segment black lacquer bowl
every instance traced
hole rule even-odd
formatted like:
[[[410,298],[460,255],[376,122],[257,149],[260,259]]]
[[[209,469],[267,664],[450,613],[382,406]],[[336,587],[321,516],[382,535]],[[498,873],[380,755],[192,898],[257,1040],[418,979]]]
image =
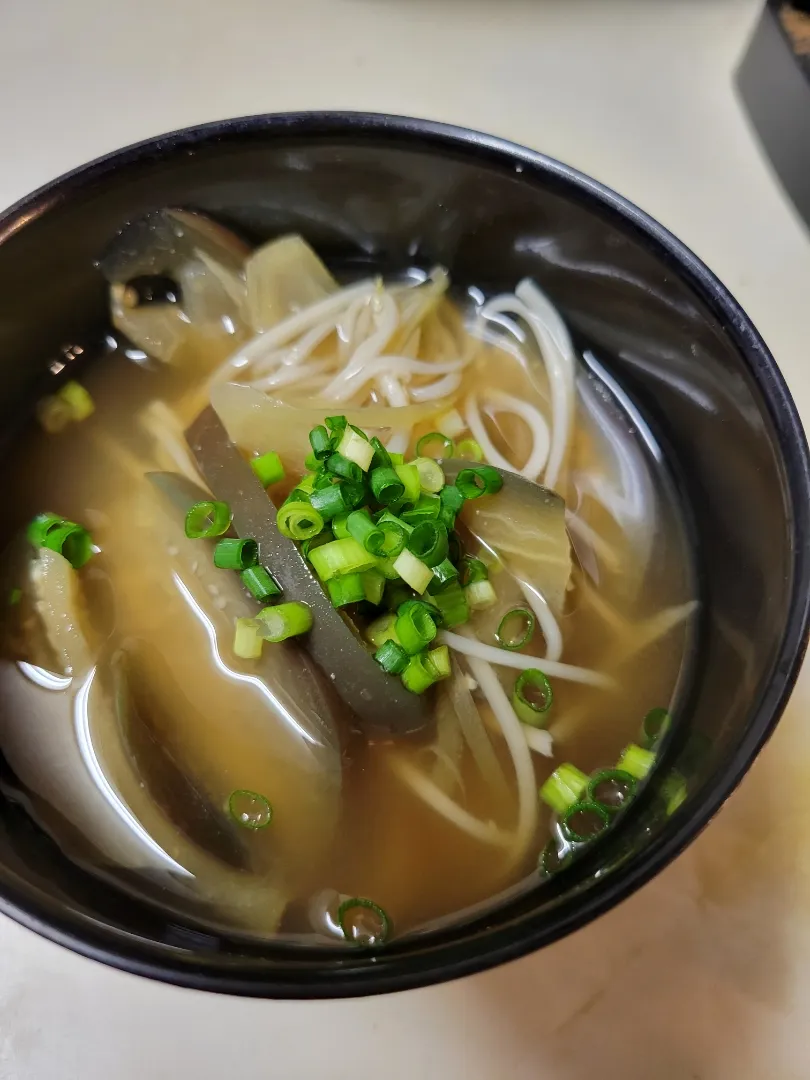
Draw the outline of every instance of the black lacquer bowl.
[[[675,857],[704,826],[743,776],[780,717],[800,665],[808,629],[808,452],[799,418],[776,364],[743,311],[701,262],[662,227],[611,191],[558,162],[492,137],[421,121],[366,115],[304,114],[248,118],[177,132],[116,153],[52,183],[0,217],[0,418],[7,432],[33,403],[47,362],[67,341],[92,339],[105,325],[105,288],[92,260],[123,222],[158,206],[181,205],[207,211],[256,240],[287,230],[299,230],[328,258],[370,260],[383,268],[444,263],[457,281],[508,289],[531,274],[550,293],[577,337],[591,345],[653,418],[668,446],[699,556],[702,617],[692,681],[683,715],[666,748],[662,767],[616,831],[558,876],[451,928],[397,941],[379,952],[248,945],[188,928],[94,880],[70,864],[14,803],[0,808],[0,909],[29,927],[86,955],[147,976],[208,990],[279,997],[330,997],[398,990],[457,977],[526,954],[581,926],[629,895]],[[689,782],[686,802],[670,818],[655,811],[664,773],[678,768]]]

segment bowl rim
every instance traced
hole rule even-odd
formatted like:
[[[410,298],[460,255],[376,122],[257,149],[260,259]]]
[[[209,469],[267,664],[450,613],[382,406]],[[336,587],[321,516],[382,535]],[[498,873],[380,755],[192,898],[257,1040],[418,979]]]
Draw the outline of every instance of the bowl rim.
[[[646,212],[602,183],[557,160],[506,139],[464,127],[402,116],[348,111],[315,111],[251,115],[183,128],[129,145],[63,174],[0,213],[0,245],[32,221],[123,168],[211,143],[255,137],[258,141],[291,138],[385,139],[407,149],[451,154],[519,173],[521,181],[557,191],[636,234],[636,239],[672,267],[722,325],[748,369],[770,415],[791,505],[789,523],[793,537],[792,584],[787,619],[771,680],[755,705],[749,726],[721,772],[717,785],[656,844],[632,861],[625,872],[598,880],[587,892],[561,904],[551,920],[540,912],[490,927],[471,941],[452,943],[406,957],[397,954],[390,964],[345,966],[323,975],[302,962],[296,974],[270,965],[260,969],[249,963],[222,968],[209,965],[205,954],[153,957],[146,943],[81,915],[63,919],[21,890],[7,887],[0,895],[0,911],[27,928],[82,955],[120,969],[181,986],[247,996],[286,998],[325,998],[362,996],[441,983],[519,958],[557,940],[608,911],[660,872],[700,833],[737,786],[777,724],[798,676],[810,630],[810,553],[800,539],[810,533],[810,455],[798,411],[775,360],[745,312],[721,282],[693,252]]]

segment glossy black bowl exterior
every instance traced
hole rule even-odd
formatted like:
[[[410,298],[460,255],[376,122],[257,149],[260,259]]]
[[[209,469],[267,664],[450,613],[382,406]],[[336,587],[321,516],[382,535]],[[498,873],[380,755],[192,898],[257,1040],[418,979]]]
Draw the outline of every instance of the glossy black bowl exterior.
[[[657,776],[616,834],[560,876],[453,928],[393,943],[380,953],[253,946],[200,932],[130,900],[71,866],[17,806],[4,804],[0,818],[0,909],[29,927],[82,953],[132,971],[193,987],[251,995],[314,997],[368,994],[437,982],[494,965],[547,944],[605,911],[654,875],[695,836],[738,783],[779,718],[801,662],[808,626],[808,455],[798,416],[775,363],[743,311],[701,262],[660,226],[610,190],[557,162],[495,138],[422,121],[367,115],[305,114],[249,118],[179,132],[114,154],[55,182],[7,212],[0,222],[0,376],[3,419],[9,423],[31,406],[45,362],[65,342],[91,337],[105,322],[105,292],[92,260],[121,223],[155,207],[177,204],[208,211],[256,240],[287,230],[301,230],[327,258],[369,260],[383,268],[442,262],[458,281],[509,289],[524,275],[533,275],[550,294],[579,338],[592,344],[635,395],[667,440],[693,523],[701,573],[702,629],[689,705],[666,755],[688,780],[687,802],[668,820],[653,813]]]

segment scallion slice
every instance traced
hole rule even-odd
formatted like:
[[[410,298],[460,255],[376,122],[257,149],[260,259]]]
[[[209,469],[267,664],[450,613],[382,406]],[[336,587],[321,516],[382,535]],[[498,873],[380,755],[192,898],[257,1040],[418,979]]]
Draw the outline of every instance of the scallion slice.
[[[350,535],[367,551],[375,555],[382,555],[385,537],[383,531],[374,523],[367,510],[356,510],[349,514],[347,520],[347,527]]]
[[[347,425],[347,418],[343,414],[334,416],[326,417],[325,424],[332,438],[341,438]]]
[[[440,458],[449,458],[454,456],[454,446],[453,441],[441,432],[435,431],[422,436],[418,441],[416,447],[416,452],[419,457]]]
[[[615,814],[625,806],[634,796],[637,786],[637,779],[626,771],[617,769],[602,769],[592,775],[587,785],[587,801],[597,803],[609,814]]]
[[[469,585],[478,582],[488,580],[488,570],[486,564],[479,559],[466,555],[462,562],[461,573],[461,580],[463,585]]]
[[[230,507],[225,502],[210,500],[197,502],[188,510],[185,521],[185,532],[187,537],[194,539],[200,538],[205,539],[220,536],[229,530],[231,519]]]
[[[281,481],[285,475],[284,468],[278,453],[271,451],[250,460],[250,466],[264,488]]]
[[[362,580],[365,601],[376,606],[380,605],[382,601],[386,579],[385,574],[379,570],[375,569],[363,572],[360,576]]]
[[[391,457],[387,450],[377,437],[372,437],[371,443],[374,453],[372,460],[372,468],[374,469],[383,467],[388,468],[392,467]]]
[[[380,646],[374,654],[374,658],[388,674],[401,674],[409,664],[409,657],[406,651],[394,640],[388,639]]]
[[[338,608],[349,604],[358,603],[365,599],[365,594],[362,576],[360,573],[353,573],[330,579],[326,584],[329,597],[334,607]]]
[[[347,513],[336,516],[332,519],[331,526],[333,535],[335,539],[343,539],[349,536],[348,522],[349,514]]]
[[[434,494],[440,492],[445,485],[445,475],[440,465],[430,457],[418,457],[413,462],[419,474],[422,491]]]
[[[426,520],[418,524],[407,538],[406,547],[411,552],[427,566],[434,567],[446,559],[448,551],[448,539],[447,530],[440,522]]]
[[[335,476],[357,483],[362,481],[364,473],[360,466],[352,460],[339,453],[333,453],[325,460],[325,466],[328,471]]]
[[[456,485],[465,499],[474,499],[484,494],[496,494],[503,485],[503,480],[499,472],[491,466],[485,465],[475,465],[462,470],[457,474]]]
[[[276,596],[280,596],[282,591],[269,572],[263,566],[257,565],[241,571],[240,577],[242,582],[254,598],[260,602],[264,602]]]
[[[376,526],[383,532],[383,542],[380,554],[387,558],[396,558],[405,547],[409,529],[391,515],[379,517]]]
[[[518,651],[530,643],[534,633],[536,622],[535,614],[528,609],[518,607],[511,610],[504,615],[500,622],[496,632],[496,639],[500,647],[512,651]]]
[[[303,494],[310,495],[314,491],[317,478],[317,474],[314,472],[309,472],[304,475],[296,486],[296,490]]]
[[[384,576],[387,581],[394,581],[399,579],[399,574],[394,567],[395,557],[377,557],[375,563],[375,568]]]
[[[262,795],[253,791],[240,789],[231,793],[228,800],[228,811],[232,819],[241,827],[255,831],[265,828],[271,823],[273,816],[273,808],[269,801]]]
[[[465,501],[463,496],[459,490],[455,485],[447,484],[441,489],[440,496],[440,519],[449,531],[454,527],[457,514],[459,513]]]
[[[403,493],[402,498],[407,502],[412,503],[416,503],[419,498],[421,490],[421,485],[418,470],[411,462],[407,464],[394,465],[394,470],[403,486]]]
[[[398,611],[395,626],[396,633],[400,643],[407,653],[412,656],[421,652],[433,641],[437,633],[437,626],[426,605],[415,602],[406,602]]]
[[[437,681],[432,668],[427,665],[425,652],[411,657],[407,666],[401,676],[403,684],[406,689],[415,694],[422,694],[427,690]]]
[[[88,418],[96,409],[92,398],[88,391],[78,381],[72,380],[64,384],[59,390],[57,396],[67,405],[72,421],[80,422]]]
[[[458,579],[458,571],[455,565],[451,561],[446,557],[433,567],[433,579],[428,587],[428,592],[432,594],[441,592]]]
[[[563,868],[571,860],[571,852],[570,848],[561,852],[555,839],[550,839],[545,846],[541,854],[538,867],[545,876],[551,876]]]
[[[459,442],[455,448],[455,457],[460,459],[469,460],[476,462],[482,462],[484,458],[484,453],[479,443],[472,439],[466,439]]]
[[[310,552],[322,545],[332,541],[334,535],[328,530],[324,530],[316,536],[301,543],[301,552],[305,558],[309,558]]]
[[[348,480],[342,480],[339,485],[343,493],[345,503],[348,509],[355,509],[361,506],[366,500],[366,488],[364,482],[356,482]]]
[[[424,661],[426,666],[432,673],[436,681],[450,677],[452,671],[450,655],[448,646],[443,645],[428,651]]]
[[[319,462],[323,461],[331,454],[333,450],[331,437],[325,426],[320,425],[310,430],[309,435],[309,440],[315,460]]]
[[[322,545],[309,553],[309,560],[319,578],[325,582],[336,576],[373,569],[377,566],[375,557],[368,552],[351,536]]]
[[[329,521],[337,516],[347,514],[353,507],[346,501],[345,484],[329,483],[323,487],[317,487],[312,493],[309,500],[312,508],[316,510],[324,521]]]
[[[536,727],[545,727],[546,716],[553,702],[553,691],[549,680],[541,670],[532,668],[521,672],[515,683],[511,701],[514,710],[521,722]]]
[[[364,473],[368,471],[374,456],[374,448],[364,434],[359,434],[357,429],[346,427],[337,449],[338,455],[355,464]]]
[[[376,501],[383,505],[388,505],[396,502],[403,498],[405,491],[405,486],[394,468],[390,466],[381,466],[373,469],[370,475],[370,484],[373,495]]]
[[[90,534],[84,527],[54,514],[45,512],[36,516],[28,527],[27,534],[29,541],[36,546],[47,548],[63,556],[74,569],[79,569],[86,564],[93,554],[93,546]]]
[[[667,709],[658,707],[649,711],[642,722],[642,741],[646,749],[652,749],[664,736],[671,725],[671,716]]]
[[[257,616],[261,624],[260,633],[265,640],[275,643],[308,632],[312,626],[312,613],[308,605],[297,601],[293,601],[262,609]]]
[[[404,454],[396,452],[389,451],[389,456],[392,467],[396,468],[398,466],[404,464]]]
[[[593,802],[576,802],[561,815],[560,825],[563,836],[571,843],[587,843],[606,830],[610,823],[610,815],[600,804]]]
[[[324,526],[324,517],[312,506],[311,502],[296,501],[284,503],[279,509],[277,515],[277,526],[282,535],[298,541],[304,541],[313,538],[321,532]]]
[[[673,770],[664,780],[661,787],[661,793],[665,800],[667,816],[671,816],[683,803],[686,799],[688,791],[685,779],[681,774]]]
[[[393,568],[406,583],[416,592],[420,594],[424,593],[433,577],[433,569],[425,564],[406,548],[402,551],[393,564]]]
[[[473,582],[464,589],[470,609],[474,611],[484,610],[493,607],[497,601],[497,595],[495,590],[490,581],[486,580]]]
[[[236,656],[245,659],[257,659],[261,656],[263,643],[258,620],[251,618],[236,618],[235,623],[235,630],[233,646],[233,651]]]
[[[588,784],[588,776],[570,763],[564,763],[556,768],[540,788],[540,797],[552,810],[561,815],[571,806],[578,802]]]
[[[617,764],[617,769],[625,771],[638,780],[643,780],[651,770],[655,762],[655,752],[631,743],[624,750]]]
[[[346,941],[356,945],[367,946],[383,944],[391,934],[391,921],[383,909],[371,900],[363,897],[353,897],[342,902],[338,909],[337,920]],[[371,920],[374,925],[366,929],[357,921],[364,919]]]
[[[366,638],[378,649],[387,641],[391,640],[399,644],[399,640],[396,631],[396,622],[397,616],[393,613],[388,613],[377,618],[368,626],[365,632]]]
[[[439,614],[442,625],[447,629],[452,629],[469,621],[470,612],[464,591],[457,582],[451,582],[448,586],[436,593],[431,595],[431,600]]]
[[[226,538],[218,541],[214,549],[213,558],[215,566],[221,569],[244,570],[257,564],[258,560],[258,546],[254,540],[249,538],[241,539]]]
[[[399,518],[407,524],[415,526],[424,521],[438,521],[441,509],[440,498],[436,495],[426,493],[420,495],[417,501],[408,509],[402,511]]]

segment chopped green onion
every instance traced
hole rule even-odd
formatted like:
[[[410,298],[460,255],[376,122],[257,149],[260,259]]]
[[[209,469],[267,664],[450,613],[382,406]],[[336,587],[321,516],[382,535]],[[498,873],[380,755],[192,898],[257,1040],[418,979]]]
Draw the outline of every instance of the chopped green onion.
[[[383,944],[391,934],[391,923],[389,918],[382,908],[367,898],[359,897],[353,897],[342,902],[338,909],[337,920],[345,939],[354,944],[365,946]],[[365,934],[362,929],[352,925],[351,917],[353,913],[355,917],[368,915],[369,911],[373,915],[378,927]]]
[[[317,474],[314,472],[309,472],[304,475],[296,486],[296,490],[307,495],[311,495],[315,488],[317,478]]]
[[[355,482],[347,480],[342,480],[339,485],[343,492],[345,502],[349,510],[360,507],[366,500],[366,488],[363,482]]]
[[[376,565],[375,557],[369,553],[350,536],[323,545],[310,552],[309,559],[319,578],[325,582],[336,576],[374,569]]]
[[[541,854],[539,862],[539,868],[545,876],[550,876],[558,872],[571,860],[571,853],[570,849],[560,853],[556,839],[550,839],[545,846]]]
[[[325,424],[332,437],[341,437],[347,425],[347,420],[345,415],[329,416],[325,420]]]
[[[440,591],[431,595],[431,600],[438,611],[441,618],[442,625],[448,629],[452,629],[469,621],[470,613],[464,590],[456,582],[451,584]]]
[[[264,567],[257,565],[244,570],[240,574],[241,581],[256,600],[263,602],[281,594],[282,591],[271,575]]]
[[[503,487],[503,478],[497,470],[487,465],[475,465],[462,470],[457,474],[456,485],[465,499],[474,499],[484,494],[495,494]]]
[[[393,564],[394,568],[401,578],[417,593],[421,594],[425,591],[433,577],[433,570],[414,555],[407,548],[402,551]]]
[[[454,444],[452,440],[439,431],[426,434],[419,439],[416,445],[416,452],[419,457],[440,458],[448,458],[453,457]]]
[[[347,513],[336,516],[332,519],[331,526],[333,535],[335,539],[343,539],[349,536],[348,522],[349,514]]]
[[[345,489],[346,485],[329,483],[327,486],[319,487],[311,494],[310,499],[311,506],[318,512],[324,521],[329,521],[340,515],[347,514],[352,508],[347,502]]]
[[[253,539],[228,539],[219,540],[214,549],[213,559],[215,566],[221,569],[244,570],[257,564],[258,560],[258,546]]]
[[[448,551],[448,542],[447,531],[442,524],[434,521],[424,521],[415,527],[406,542],[407,549],[428,566],[434,567],[446,559]]]
[[[300,549],[302,554],[305,558],[309,558],[310,552],[326,543],[331,542],[333,535],[330,531],[324,530],[316,536],[303,542]]]
[[[398,611],[395,626],[398,641],[409,655],[415,655],[427,647],[435,639],[437,632],[437,626],[426,605],[415,602],[406,602]]]
[[[421,484],[418,470],[414,464],[410,463],[408,464],[394,465],[394,471],[403,485],[404,490],[402,498],[406,501],[412,503],[416,503],[419,498],[421,490]]]
[[[534,727],[545,727],[545,715],[551,707],[553,700],[553,691],[548,679],[541,670],[532,668],[521,672],[515,683],[511,701],[514,710],[521,722]]]
[[[375,555],[381,555],[385,538],[382,530],[374,523],[367,510],[356,510],[349,514],[347,520],[347,527],[350,535],[369,552]]]
[[[419,474],[422,491],[433,494],[440,492],[445,485],[445,475],[440,465],[430,457],[418,457],[413,462]]]
[[[589,781],[587,789],[587,801],[597,803],[609,814],[617,813],[621,809],[629,802],[635,793],[637,786],[637,779],[626,771],[617,769],[602,769],[593,774]]]
[[[440,493],[440,512],[439,517],[449,532],[454,527],[456,517],[463,506],[465,500],[458,488],[454,485],[447,484],[442,489]]]
[[[380,466],[372,470],[370,477],[370,484],[373,495],[377,502],[386,505],[399,501],[404,496],[405,486],[393,467],[387,466]]]
[[[455,449],[455,454],[456,458],[470,460],[477,462],[482,462],[484,458],[484,453],[479,443],[472,439],[467,439],[459,442]]]
[[[652,749],[664,736],[671,725],[671,716],[667,709],[659,707],[649,711],[642,722],[642,740],[646,749]]]
[[[459,435],[463,433],[467,428],[466,422],[460,414],[457,409],[453,408],[437,420],[440,429],[449,438],[454,439]]]
[[[360,434],[354,428],[346,427],[337,449],[337,453],[350,462],[354,463],[363,472],[367,472],[374,456],[374,448],[365,436]],[[354,480],[355,477],[348,477]]]
[[[325,460],[332,452],[332,440],[325,426],[320,425],[310,430],[309,435],[309,441],[316,461],[321,462]]]
[[[520,650],[530,643],[534,633],[536,622],[534,613],[528,609],[519,607],[511,610],[504,615],[500,622],[495,635],[500,647],[512,651]]]
[[[64,384],[56,395],[67,405],[73,421],[80,422],[86,419],[94,412],[95,406],[92,398],[88,391],[77,381],[71,380]]]
[[[317,470],[320,464],[318,458],[312,453],[310,453],[305,457],[304,462],[305,466],[308,470],[313,471]]]
[[[392,467],[396,468],[396,467],[404,464],[404,454],[389,451],[389,456]]]
[[[470,609],[474,611],[484,610],[494,606],[497,601],[497,595],[495,590],[490,581],[486,580],[474,582],[466,586],[464,590]]]
[[[365,600],[370,603],[376,606],[380,605],[382,601],[386,579],[385,575],[379,570],[375,569],[363,572],[360,576],[362,580]]]
[[[330,579],[326,584],[329,597],[334,607],[338,608],[346,605],[360,602],[365,599],[365,592],[361,573],[353,573]]]
[[[372,437],[371,443],[374,453],[372,460],[372,468],[391,468],[392,464],[390,455],[385,447],[377,437]]]
[[[332,486],[335,482],[335,478],[330,473],[324,469],[320,469],[315,475],[314,486],[313,490],[320,490],[320,489]]]
[[[254,473],[265,488],[282,480],[286,474],[278,453],[271,451],[258,457],[251,459],[250,464]]]
[[[378,649],[387,641],[391,640],[399,644],[399,640],[396,633],[396,623],[397,615],[390,613],[381,616],[374,620],[367,628],[365,634],[367,639]]]
[[[357,483],[361,482],[363,478],[363,471],[357,463],[350,459],[339,453],[333,453],[326,459],[325,464],[326,469],[335,476]]]
[[[452,670],[449,649],[447,645],[443,645],[428,651],[424,661],[427,668],[433,673],[434,677],[437,681],[448,677],[452,674]]]
[[[572,843],[585,843],[593,839],[607,828],[610,823],[610,815],[600,804],[593,802],[576,802],[561,815],[560,825],[564,838]]]
[[[310,608],[304,603],[293,601],[262,609],[257,615],[257,619],[261,622],[261,634],[264,639],[271,642],[281,642],[291,637],[300,635],[307,632],[311,629],[313,620]]]
[[[400,575],[394,567],[395,557],[377,557],[375,561],[375,568],[384,576],[387,581],[393,581],[398,580]]]
[[[440,497],[432,494],[422,494],[413,506],[406,510],[402,511],[400,517],[403,522],[414,526],[423,521],[438,521],[441,507]]]
[[[654,752],[631,743],[624,750],[617,764],[617,768],[629,773],[638,780],[643,780],[652,768],[655,761],[655,756]]]
[[[664,780],[661,787],[661,793],[665,800],[666,804],[666,812],[669,817],[680,807],[685,800],[688,794],[686,782],[683,776],[676,771],[672,771]]]
[[[559,814],[563,813],[571,806],[575,804],[586,789],[588,784],[588,776],[570,763],[564,763],[556,768],[540,788],[540,798],[553,810]]]
[[[277,515],[277,527],[284,537],[300,541],[311,539],[318,535],[324,527],[324,517],[308,502],[285,502],[279,509]]]
[[[257,659],[261,656],[263,643],[260,631],[260,625],[257,619],[249,618],[237,618],[235,622],[235,633],[233,645],[233,651],[237,657],[244,659]]]
[[[392,639],[388,639],[380,646],[374,654],[374,658],[388,674],[401,674],[409,664],[409,657],[406,651],[396,642]]]
[[[432,668],[427,665],[425,652],[412,656],[401,676],[403,684],[408,691],[417,694],[422,694],[437,681]]]
[[[74,569],[79,569],[86,564],[93,554],[93,546],[89,532],[82,526],[56,515],[46,512],[36,516],[27,528],[28,539],[33,545],[46,548],[64,556]]]
[[[219,501],[207,500],[198,502],[188,510],[185,521],[185,530],[186,536],[193,539],[202,538],[211,538],[222,535],[230,528],[231,514],[228,504]]]
[[[397,574],[396,579],[387,581],[384,593],[384,604],[388,611],[396,612],[402,604],[410,600],[414,599],[414,593]]]
[[[433,567],[433,579],[427,589],[431,594],[441,592],[458,579],[458,570],[449,558],[444,558],[442,561]]]
[[[383,544],[380,554],[387,558],[395,558],[402,551],[405,546],[410,527],[402,523],[392,515],[387,512],[376,519],[377,528],[383,532]]]
[[[231,817],[239,826],[251,830],[259,830],[265,828],[271,823],[273,816],[273,808],[269,801],[261,794],[243,789],[232,792],[228,801],[228,810]]]
[[[461,574],[461,581],[464,586],[488,580],[489,575],[487,567],[485,563],[479,559],[469,556],[465,556],[462,563]]]

